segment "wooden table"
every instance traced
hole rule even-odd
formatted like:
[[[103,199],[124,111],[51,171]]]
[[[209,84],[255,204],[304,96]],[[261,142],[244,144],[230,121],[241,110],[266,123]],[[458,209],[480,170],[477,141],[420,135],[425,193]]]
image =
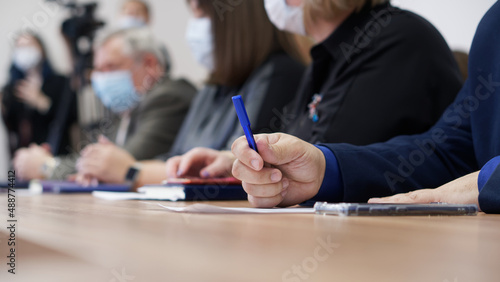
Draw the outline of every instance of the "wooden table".
[[[145,281],[433,281],[439,282],[500,281],[500,216],[482,214],[472,217],[356,217],[347,218],[315,215],[234,215],[182,214],[172,213],[154,205],[139,201],[109,201],[97,199],[89,195],[40,195],[28,197],[18,197],[17,207],[18,228],[16,232],[17,248],[16,275],[8,274],[5,263],[8,252],[6,227],[1,228],[0,257],[0,281],[100,281],[104,282]],[[6,194],[0,196],[1,221],[7,226]],[[227,206],[248,206],[248,202],[213,202],[212,204]],[[174,207],[191,203],[163,203]]]

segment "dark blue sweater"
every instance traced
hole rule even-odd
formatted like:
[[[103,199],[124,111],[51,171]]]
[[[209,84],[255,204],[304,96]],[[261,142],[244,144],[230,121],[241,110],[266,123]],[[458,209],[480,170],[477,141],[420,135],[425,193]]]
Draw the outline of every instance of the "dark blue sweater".
[[[490,9],[479,24],[470,52],[469,77],[453,104],[447,109],[437,124],[424,134],[397,137],[385,142],[362,147],[345,144],[325,144],[334,154],[337,159],[342,181],[339,188],[334,185],[324,185],[320,192],[322,200],[360,202],[366,201],[370,198],[390,195],[410,191],[416,189],[436,187],[471,172],[479,170],[484,164],[494,157],[500,154],[500,5],[497,1]],[[339,180],[326,179],[332,183]],[[327,188],[330,192],[324,193]]]

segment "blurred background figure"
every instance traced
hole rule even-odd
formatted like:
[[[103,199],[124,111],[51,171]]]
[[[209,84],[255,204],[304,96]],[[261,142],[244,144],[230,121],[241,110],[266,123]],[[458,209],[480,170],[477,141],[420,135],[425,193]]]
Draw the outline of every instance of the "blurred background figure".
[[[151,23],[151,17],[150,6],[147,1],[139,0],[128,0],[124,1],[119,14],[117,23],[117,28],[122,29],[134,28],[149,27]],[[171,62],[167,48],[163,43],[160,50],[167,59]],[[171,63],[165,66],[166,67],[165,71],[170,72]]]
[[[38,36],[32,33],[21,33],[15,41],[8,81],[2,92],[2,114],[7,127],[11,152],[32,143],[41,144],[47,141],[50,126],[55,119],[60,102],[69,90],[68,79],[54,71],[47,56],[44,44]],[[69,136],[66,132],[60,147],[65,147],[69,142]],[[59,151],[59,148],[51,148],[55,151]]]
[[[235,112],[231,97],[239,94],[243,97],[254,132],[271,132],[278,127],[269,122],[276,113],[280,113],[285,105],[294,99],[304,68],[305,56],[298,47],[295,37],[274,27],[267,16],[263,0],[242,1],[233,11],[222,14],[210,0],[187,0],[192,14],[186,32],[186,39],[194,58],[209,72],[207,81],[194,100],[187,116],[171,149],[163,153],[162,160],[185,153],[195,147],[202,146],[219,150],[229,148],[234,140],[243,133]],[[83,155],[80,162],[79,173],[92,176],[104,182],[120,183],[126,181],[125,176],[127,171],[136,161],[123,150],[116,149],[114,154],[98,163],[99,169],[87,170],[85,163],[95,163],[91,158]],[[157,160],[142,163],[142,169],[135,184],[140,185],[146,183],[160,183],[165,177],[164,162]],[[248,30],[249,26],[253,28],[253,33]],[[232,1],[221,1],[228,4]]]
[[[120,28],[124,28],[143,27],[150,24],[150,10],[149,6],[145,1],[137,0],[126,0],[123,4],[119,17],[118,21],[118,25]]]
[[[183,121],[196,90],[190,83],[182,79],[174,80],[164,71],[169,62],[163,55],[160,45],[150,31],[145,28],[121,29],[109,34],[97,42],[94,58],[94,70],[91,76],[92,84],[94,90],[101,101],[113,114],[102,129],[99,140],[99,144],[93,144],[85,147],[81,156],[92,157],[93,162],[85,164],[87,169],[92,169],[101,162],[100,158],[110,155],[115,155],[115,144],[139,160],[148,159],[169,150]],[[38,178],[64,179],[71,173],[75,172],[75,166],[78,153],[65,157],[57,158],[47,153],[43,154],[43,148],[39,146],[30,146],[30,148],[21,150],[16,154],[13,162],[20,178],[27,180]],[[113,166],[120,165],[121,159]],[[97,137],[92,142],[98,142]]]

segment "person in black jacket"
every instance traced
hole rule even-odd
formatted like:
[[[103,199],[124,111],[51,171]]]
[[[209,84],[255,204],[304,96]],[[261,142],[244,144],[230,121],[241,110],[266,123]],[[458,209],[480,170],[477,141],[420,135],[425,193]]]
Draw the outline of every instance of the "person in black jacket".
[[[280,130],[313,144],[323,142],[334,143],[338,142],[362,145],[385,141],[397,135],[422,133],[432,126],[455,97],[462,84],[461,74],[451,51],[441,35],[430,23],[416,14],[391,6],[388,1],[380,0],[355,1],[349,0],[328,0],[322,1],[300,0],[266,0],[266,8],[271,21],[279,28],[299,34],[309,34],[318,44],[311,49],[313,61],[305,74],[294,101],[278,116],[284,126]],[[184,159],[167,164],[167,173],[171,178],[179,171],[186,171],[193,164],[205,163],[208,167],[192,171],[195,175],[200,172],[202,176],[220,176],[230,170],[233,156],[224,151],[218,158],[213,151],[196,148],[194,152],[188,153]]]
[[[34,143],[41,144],[47,141],[51,124],[56,117],[59,104],[62,99],[63,95],[70,95],[69,83],[67,78],[56,73],[53,69],[47,57],[46,51],[41,39],[37,35],[29,33],[22,33],[16,40],[9,80],[2,93],[3,117],[7,127],[10,143],[10,149],[12,153],[18,149]],[[69,137],[65,136],[64,140],[61,144],[61,148],[69,143]],[[50,148],[57,153],[60,148]]]
[[[392,6],[386,1],[322,1],[325,7],[308,0],[303,0],[305,31],[319,43],[311,49],[313,62],[307,71],[294,103],[290,104],[284,115],[293,117],[285,126],[284,131],[311,143],[326,142],[343,142],[358,145],[363,145],[385,141],[397,135],[420,133],[432,126],[455,97],[462,84],[461,75],[450,49],[439,32],[426,20],[415,14]],[[345,2],[347,9],[338,11],[329,11],[327,3]],[[269,17],[282,12],[273,6],[274,2],[284,2],[276,0],[267,0]],[[330,23],[330,29],[323,28]],[[354,3],[364,3],[358,7]]]
[[[249,199],[255,206],[264,207],[293,205],[308,200],[336,202],[343,201],[349,202],[396,203],[418,203],[441,202],[463,204],[478,204],[482,211],[489,213],[500,213],[500,107],[500,38],[498,34],[500,3],[496,2],[482,19],[476,31],[470,52],[469,77],[454,102],[446,110],[438,122],[426,132],[416,135],[395,137],[389,141],[365,146],[356,146],[348,144],[321,144],[314,146],[290,135],[282,134],[260,135],[256,137],[259,154],[249,148],[245,138],[241,138],[233,144],[233,152],[238,159],[233,166],[233,174],[244,182],[243,186],[249,194]],[[382,198],[376,198],[404,192],[408,193]],[[264,167],[264,161],[274,167]]]

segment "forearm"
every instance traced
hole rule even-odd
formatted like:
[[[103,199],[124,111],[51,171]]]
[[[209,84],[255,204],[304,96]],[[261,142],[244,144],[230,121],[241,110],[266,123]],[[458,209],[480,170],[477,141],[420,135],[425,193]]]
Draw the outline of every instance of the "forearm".
[[[452,140],[452,135],[448,134],[444,140],[437,140],[429,139],[433,134],[413,136],[402,136],[388,142],[361,147],[344,144],[337,144],[329,146],[334,153],[338,161],[344,184],[344,201],[365,201],[373,197],[383,197],[429,187],[437,187],[452,180],[478,169],[474,164],[474,156],[471,143],[464,138],[460,141],[462,150],[457,150],[452,147],[458,147],[458,141]]]
[[[161,161],[155,160],[149,160],[145,161],[138,162],[142,165],[141,170],[137,179],[134,186],[134,190],[145,185],[152,184],[158,184],[165,180],[166,178],[165,163]]]

